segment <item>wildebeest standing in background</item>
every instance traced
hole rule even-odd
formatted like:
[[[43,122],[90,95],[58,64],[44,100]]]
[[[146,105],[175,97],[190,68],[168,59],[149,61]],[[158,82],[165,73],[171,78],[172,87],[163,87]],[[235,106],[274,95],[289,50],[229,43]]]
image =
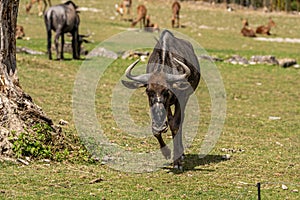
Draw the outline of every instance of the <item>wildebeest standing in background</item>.
[[[132,22],[131,27],[134,27],[139,21],[140,23],[140,29],[142,29],[142,24],[145,29],[146,18],[147,12],[147,11],[146,7],[144,5],[140,5],[137,7],[137,11],[138,17]]]
[[[51,7],[45,12],[44,17],[47,33],[47,50],[50,61],[52,58],[51,48],[51,44],[52,30],[56,31],[55,32],[55,39],[54,39],[57,57],[57,59],[64,59],[63,51],[64,45],[64,34],[69,32],[72,36],[72,41],[73,59],[80,59],[80,53],[79,34],[78,32],[80,20],[77,9],[78,7],[71,1],[67,1],[66,3],[57,5]],[[61,37],[61,46],[60,57],[58,48],[59,44],[59,37]]]
[[[26,11],[27,15],[29,13],[31,9],[33,4],[36,3],[38,3],[38,8],[39,12],[38,15],[41,16],[42,16],[46,9],[48,5],[49,4],[50,7],[51,5],[51,0],[34,0],[29,0],[29,1],[26,5]],[[42,1],[44,5],[43,12],[42,10],[42,6],[43,8]],[[47,1],[48,1],[48,3],[47,5]]]
[[[162,153],[166,158],[171,158],[171,151],[166,145],[162,138],[162,133],[166,132],[169,126],[172,133],[173,141],[173,163],[175,168],[182,168],[181,164],[181,160],[184,154],[184,149],[182,141],[182,129],[183,125],[185,108],[190,95],[192,94],[197,87],[200,80],[200,68],[199,63],[192,46],[189,42],[175,37],[171,32],[165,30],[162,33],[150,57],[147,65],[146,74],[138,75],[132,75],[131,71],[138,62],[138,60],[136,61],[127,68],[125,73],[127,78],[134,81],[126,81],[122,80],[123,85],[131,89],[135,89],[141,87],[146,87],[146,91],[148,98],[152,121],[152,132],[159,142]],[[171,111],[171,106],[175,105],[174,113]]]
[[[181,7],[178,1],[175,1],[172,5],[172,28],[175,28],[175,22],[177,21],[177,25],[176,27],[179,28],[180,24],[179,25],[180,17],[179,15]]]

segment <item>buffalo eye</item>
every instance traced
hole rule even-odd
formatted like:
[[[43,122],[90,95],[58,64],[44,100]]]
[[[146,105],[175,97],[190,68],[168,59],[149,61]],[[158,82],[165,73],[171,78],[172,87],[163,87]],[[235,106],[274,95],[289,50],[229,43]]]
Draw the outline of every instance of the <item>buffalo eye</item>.
[[[155,96],[155,92],[152,90],[146,89],[146,92],[148,96]]]

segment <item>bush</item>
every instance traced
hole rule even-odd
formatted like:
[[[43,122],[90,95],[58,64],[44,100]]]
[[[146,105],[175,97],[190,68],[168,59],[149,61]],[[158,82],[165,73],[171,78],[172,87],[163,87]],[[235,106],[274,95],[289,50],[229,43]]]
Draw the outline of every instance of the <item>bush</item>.
[[[56,161],[70,160],[71,161],[91,161],[91,158],[88,152],[80,142],[77,136],[64,134],[61,132],[58,133],[54,132],[53,128],[46,124],[38,124],[34,126],[33,125],[32,129],[21,133],[17,136],[15,132],[11,135],[13,136],[10,140],[13,145],[13,150],[17,158],[28,157],[32,159],[50,159]]]

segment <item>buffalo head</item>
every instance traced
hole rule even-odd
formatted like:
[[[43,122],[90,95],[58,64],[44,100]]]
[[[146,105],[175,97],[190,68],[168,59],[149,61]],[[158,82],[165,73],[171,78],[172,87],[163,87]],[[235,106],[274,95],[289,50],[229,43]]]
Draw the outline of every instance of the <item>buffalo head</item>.
[[[179,59],[173,58],[175,62],[183,68],[185,74],[170,74],[166,73],[161,70],[157,70],[153,72],[139,75],[132,75],[131,71],[135,67],[139,60],[136,61],[128,67],[125,73],[127,78],[133,81],[133,82],[126,81],[122,80],[123,85],[130,89],[135,89],[141,87],[146,87],[146,91],[148,98],[150,109],[152,121],[152,131],[154,135],[162,133],[167,131],[168,127],[167,118],[168,113],[170,112],[169,107],[176,97],[175,90],[179,90],[181,91],[186,89],[190,86],[186,79],[190,76],[190,69],[181,61]],[[147,64],[151,66],[151,63]]]

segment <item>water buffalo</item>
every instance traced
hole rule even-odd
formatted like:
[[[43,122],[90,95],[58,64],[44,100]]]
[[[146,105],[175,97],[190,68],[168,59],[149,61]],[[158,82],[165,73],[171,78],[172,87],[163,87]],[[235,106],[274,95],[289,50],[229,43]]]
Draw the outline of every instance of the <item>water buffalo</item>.
[[[184,154],[184,150],[182,140],[182,129],[183,125],[185,108],[190,95],[192,94],[197,87],[200,80],[200,66],[191,44],[185,40],[177,38],[169,31],[165,29],[162,33],[149,59],[146,70],[146,74],[138,75],[132,75],[132,70],[138,62],[139,60],[136,61],[127,68],[125,73],[126,77],[133,81],[128,81],[122,80],[123,85],[131,89],[135,89],[141,87],[145,87],[148,98],[152,121],[152,132],[159,142],[162,153],[166,159],[171,158],[171,151],[166,145],[162,138],[162,133],[166,132],[169,126],[172,133],[173,141],[173,164],[175,168],[182,168],[181,160]],[[171,106],[174,106],[174,111],[171,110]]]
[[[57,5],[51,7],[45,12],[44,17],[47,33],[47,50],[50,60],[52,59],[51,46],[51,39],[52,29],[56,32],[54,41],[57,55],[57,59],[64,59],[63,53],[64,45],[64,34],[69,32],[72,36],[72,40],[73,58],[78,60],[80,57],[80,53],[79,34],[78,32],[80,20],[77,9],[78,7],[71,1],[67,1],[66,3]],[[59,54],[58,45],[59,47],[59,37],[61,37],[61,47],[60,56]]]

